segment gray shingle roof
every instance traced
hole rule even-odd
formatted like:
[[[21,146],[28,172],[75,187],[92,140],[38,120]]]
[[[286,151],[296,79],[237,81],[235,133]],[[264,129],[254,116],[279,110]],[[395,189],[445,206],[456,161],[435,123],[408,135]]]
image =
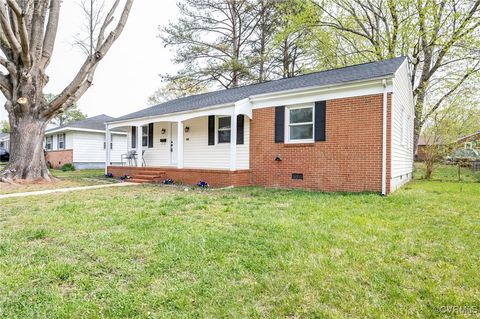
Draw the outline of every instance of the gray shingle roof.
[[[4,133],[0,132],[0,139],[8,138],[9,137],[9,133]]]
[[[267,82],[196,95],[181,98],[173,100],[132,113],[119,117],[115,121],[146,117],[199,109],[206,107],[231,103],[247,98],[254,95],[292,90],[304,88],[331,85],[340,84],[348,82],[365,80],[393,75],[401,65],[405,61],[406,57],[398,57],[391,59],[361,64],[330,70],[307,74],[291,78],[275,80]]]
[[[52,131],[56,131],[60,129],[69,128],[75,129],[80,129],[99,130],[104,131],[105,129],[105,122],[115,120],[115,118],[103,114],[97,116],[88,118],[67,124],[60,127],[50,129],[45,132],[48,133]]]

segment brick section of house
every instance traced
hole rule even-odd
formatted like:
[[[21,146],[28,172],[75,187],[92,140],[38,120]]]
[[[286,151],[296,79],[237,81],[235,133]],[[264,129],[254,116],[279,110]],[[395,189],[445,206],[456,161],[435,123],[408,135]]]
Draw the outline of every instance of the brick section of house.
[[[165,167],[156,168],[150,167],[144,167],[140,168],[136,167],[120,166],[108,166],[108,172],[113,174],[117,178],[126,175],[133,177],[146,175],[155,176],[154,172],[157,172],[157,177],[152,178],[152,182],[161,183],[163,180],[168,178],[173,180],[178,183],[182,183],[192,185],[196,184],[200,181],[206,181],[209,185],[215,187],[238,186],[246,186],[250,185],[250,170],[239,170],[235,171],[206,169],[188,169],[190,168],[181,169]]]
[[[73,163],[73,150],[69,150],[51,151],[47,151],[46,160],[50,163],[53,168],[60,168],[65,164],[69,163],[69,164]]]
[[[326,141],[304,144],[274,143],[275,108],[254,109],[251,125],[250,158],[250,167],[252,174],[252,184],[273,187],[300,188],[324,191],[337,191],[358,192],[362,191],[381,192],[382,180],[382,128],[383,94],[367,96],[337,99],[327,101],[326,127]],[[387,137],[387,163],[390,163],[391,152],[390,147],[391,118],[388,114]],[[292,174],[303,174],[303,180],[292,180]],[[387,190],[389,190],[390,169],[387,165]],[[388,99],[388,110],[390,115],[391,95]],[[281,157],[281,161],[274,161],[277,155]]]

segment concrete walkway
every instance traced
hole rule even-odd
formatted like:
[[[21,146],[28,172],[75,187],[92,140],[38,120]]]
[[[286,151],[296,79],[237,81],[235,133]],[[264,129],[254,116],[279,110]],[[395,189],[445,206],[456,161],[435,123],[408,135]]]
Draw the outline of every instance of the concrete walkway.
[[[121,183],[101,185],[88,186],[57,189],[45,190],[20,193],[16,193],[0,195],[0,199],[13,198],[19,197],[36,196],[55,193],[62,193],[78,191],[98,189],[106,188],[121,187],[141,185],[137,183],[125,182],[126,183]]]

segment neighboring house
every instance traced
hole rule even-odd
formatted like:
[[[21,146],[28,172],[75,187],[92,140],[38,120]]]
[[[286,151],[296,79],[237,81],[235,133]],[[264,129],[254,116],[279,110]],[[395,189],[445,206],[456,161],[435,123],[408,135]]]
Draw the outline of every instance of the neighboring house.
[[[10,134],[8,133],[0,133],[0,148],[4,148],[5,149],[9,152],[10,152]]]
[[[440,139],[433,136],[420,136],[418,140],[417,147],[415,154],[415,160],[420,161],[425,161],[427,153],[427,147],[431,145],[448,145],[448,143],[446,143],[442,140],[438,140]]]
[[[413,133],[414,105],[409,74],[409,64],[405,57],[392,59],[353,66],[176,99],[109,121],[107,130],[126,129],[128,133],[128,149],[136,151],[139,157],[137,167],[107,166],[107,171],[117,176],[129,175],[139,182],[153,181],[160,182],[167,178],[189,184],[205,181],[214,186],[233,186],[256,185],[272,187],[300,188],[324,191],[373,192],[390,193],[411,179],[413,168]]]
[[[480,130],[476,132],[459,138],[457,141],[458,144],[463,146],[466,149],[479,149],[480,147]]]
[[[437,138],[434,145],[446,145],[450,146],[454,149],[458,148],[471,149],[479,149],[480,145],[480,131],[461,137],[456,140],[456,147],[455,142],[451,141],[452,142],[446,142]],[[426,153],[427,147],[433,143],[435,139],[434,137],[424,136],[420,136],[418,141],[416,153],[414,158],[419,161],[424,161]]]
[[[67,124],[61,127],[46,130],[45,141],[46,158],[53,168],[59,168],[68,163],[73,163],[76,169],[84,169],[101,168],[105,167],[106,150],[105,131],[105,122],[114,120],[114,118],[104,115],[97,116]],[[121,155],[127,153],[127,132],[120,130],[115,130],[111,132],[112,138],[109,147],[109,151],[111,155],[109,164],[121,164]]]

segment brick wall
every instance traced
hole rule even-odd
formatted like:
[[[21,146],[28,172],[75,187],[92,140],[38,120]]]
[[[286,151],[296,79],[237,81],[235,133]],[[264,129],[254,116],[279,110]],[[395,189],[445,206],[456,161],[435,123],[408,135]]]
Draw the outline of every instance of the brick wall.
[[[50,162],[53,168],[60,168],[65,164],[69,163],[73,163],[73,150],[69,149],[71,150],[52,151],[48,151],[46,157],[47,162]]]
[[[149,174],[153,176],[158,175],[159,177],[154,179],[155,182],[160,183],[167,178],[174,180],[175,182],[179,182],[190,185],[194,185],[201,181],[206,181],[209,185],[215,187],[238,186],[246,186],[250,185],[250,170],[239,170],[235,171],[207,169],[179,169],[166,167],[159,168],[141,167],[143,168],[123,166],[108,166],[108,172],[113,174],[115,178],[118,178],[125,175],[133,177],[137,175]]]
[[[296,144],[274,143],[275,108],[265,108],[253,110],[253,120],[251,124],[250,161],[252,184],[273,187],[300,188],[327,191],[346,191],[353,192],[364,191],[381,192],[382,162],[382,120],[383,98],[382,94],[375,95],[331,100],[327,101],[326,141],[306,144]],[[293,173],[303,173],[304,180],[292,180]],[[390,157],[390,139],[387,139],[387,164]],[[388,116],[387,132],[390,132],[390,116]],[[275,161],[276,154],[281,157],[282,161]],[[387,182],[390,176],[388,164],[387,169]],[[388,105],[390,110],[391,98],[389,94]]]

